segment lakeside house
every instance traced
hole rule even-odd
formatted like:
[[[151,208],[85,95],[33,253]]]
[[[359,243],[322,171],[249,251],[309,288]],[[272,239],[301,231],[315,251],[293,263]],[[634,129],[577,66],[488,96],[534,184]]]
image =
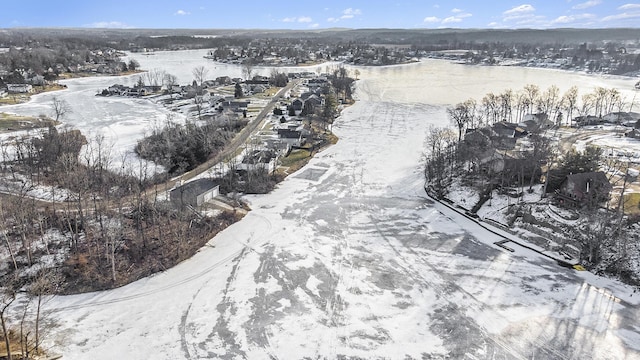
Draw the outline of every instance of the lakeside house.
[[[604,172],[586,172],[567,175],[556,192],[556,198],[562,205],[573,207],[594,207],[608,201],[612,187]]]
[[[237,169],[246,171],[255,170],[266,170],[268,174],[276,170],[277,163],[277,156],[275,150],[269,150],[263,149],[259,150],[257,149],[247,153],[240,164],[238,164]]]
[[[33,92],[33,88],[31,84],[6,84],[7,90],[10,93],[31,93]]]

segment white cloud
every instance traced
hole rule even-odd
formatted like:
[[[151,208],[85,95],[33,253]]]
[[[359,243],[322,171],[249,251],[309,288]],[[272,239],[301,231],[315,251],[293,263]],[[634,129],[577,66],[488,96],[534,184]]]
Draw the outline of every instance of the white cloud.
[[[603,1],[599,0],[590,0],[585,2],[577,4],[576,5],[571,8],[573,9],[585,9],[598,5]]]
[[[640,9],[640,4],[634,3],[629,3],[624,5],[623,5],[619,7],[618,6],[618,10],[631,10]]]
[[[343,15],[339,18],[344,19],[349,19],[353,18],[358,15],[361,15],[361,10],[359,9],[348,8],[342,11]]]
[[[361,10],[359,9],[348,8],[343,11],[343,14],[348,15],[361,15]]]
[[[462,13],[464,14],[460,14],[453,16],[448,17],[442,20],[442,24],[453,23],[457,23],[462,22],[464,18],[470,17],[473,15],[469,13]]]
[[[443,24],[452,23],[457,23],[462,21],[462,19],[458,17],[452,16],[450,17],[448,17],[443,20],[442,21]]]
[[[181,9],[179,10],[175,13],[173,14],[176,15],[181,15],[179,16],[189,15],[190,13]]]
[[[586,14],[571,15],[565,16],[560,16],[557,18],[551,21],[551,25],[560,24],[565,24],[574,23],[578,21],[594,19],[596,16],[592,14],[588,14],[584,13]]]
[[[640,12],[635,12],[629,13],[625,12],[620,14],[615,15],[607,16],[601,19],[601,21],[610,21],[619,20],[632,19],[636,18],[640,19]]]
[[[303,16],[299,17],[290,17],[284,18],[281,20],[282,22],[291,23],[297,22],[300,23],[310,23],[313,21],[311,17],[306,16]]]
[[[497,27],[498,27],[501,25],[497,22],[492,22],[487,25],[487,26],[492,28]]]
[[[342,20],[346,20],[351,19],[357,16],[362,14],[361,9],[348,8],[341,11],[342,15],[339,17],[329,17],[326,21],[332,23],[336,23]]]
[[[453,15],[442,19],[438,17],[434,16],[425,17],[423,20],[424,23],[437,23],[446,24],[457,23],[462,22],[464,18],[470,17],[473,15],[470,13],[463,13],[463,10],[455,8],[450,11],[456,15]]]
[[[624,12],[614,15],[610,15],[602,18],[601,21],[604,22],[625,20],[634,19],[632,20],[639,19],[640,21],[640,4],[636,3],[627,3],[616,8]]]
[[[320,24],[319,23],[315,23],[313,24],[312,24],[308,27],[313,28],[319,28]]]
[[[132,26],[126,24],[121,22],[115,21],[109,21],[107,22],[97,22],[90,24],[89,24],[84,27],[101,28],[121,28],[123,29],[132,28]]]
[[[522,16],[523,14],[527,14],[535,11],[535,9],[532,5],[528,4],[523,4],[506,11],[503,12],[503,15],[508,16]]]
[[[538,16],[534,15],[536,9],[532,5],[528,4],[523,4],[505,11],[503,13],[503,22],[514,22],[517,24],[529,24],[542,19]]]

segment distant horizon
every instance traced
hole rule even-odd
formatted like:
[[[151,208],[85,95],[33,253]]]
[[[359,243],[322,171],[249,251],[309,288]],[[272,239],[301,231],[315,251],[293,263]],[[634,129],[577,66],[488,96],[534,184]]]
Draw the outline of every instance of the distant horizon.
[[[43,0],[23,0],[0,5],[0,29],[41,28],[85,29],[159,29],[274,30],[278,31],[289,30],[372,29],[493,29],[516,30],[526,29],[539,30],[565,28],[588,29],[621,28],[640,28],[640,3],[627,0],[562,0],[551,2],[540,0],[501,1],[490,5],[472,0],[429,1],[397,0],[383,4],[361,0],[326,0],[321,3],[295,3],[254,1],[213,3],[205,0],[193,0],[187,3],[179,3],[169,0],[141,0],[133,2],[118,0],[108,2],[89,2],[82,0],[69,0],[62,2],[54,2]]]
[[[391,30],[414,31],[432,31],[436,32],[457,31],[471,32],[476,31],[544,31],[571,30],[640,30],[640,26],[636,27],[629,26],[623,27],[593,27],[589,28],[569,27],[539,28],[529,28],[525,27],[519,28],[459,28],[454,27],[442,28],[405,28],[371,27],[354,28],[344,27],[320,28],[308,29],[286,28],[198,28],[142,27],[137,28],[87,27],[55,26],[37,27],[39,26],[26,26],[22,27],[0,27],[0,31],[21,30],[44,30],[48,29],[61,30],[83,30],[81,31],[94,30],[133,31],[140,30],[151,31],[174,30],[183,32],[196,31],[219,31],[223,32],[234,31],[254,31],[277,32],[316,32],[339,31],[368,30]],[[640,32],[637,37],[640,39]]]

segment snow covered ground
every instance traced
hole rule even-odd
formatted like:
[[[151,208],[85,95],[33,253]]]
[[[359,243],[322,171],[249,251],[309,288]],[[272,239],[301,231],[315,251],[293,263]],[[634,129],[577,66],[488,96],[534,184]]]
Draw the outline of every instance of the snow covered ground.
[[[443,206],[428,200],[423,190],[422,151],[428,126],[446,123],[445,107],[436,99],[430,106],[428,96],[438,91],[426,89],[422,100],[414,93],[423,78],[401,83],[392,80],[408,68],[387,68],[376,79],[367,80],[374,70],[364,70],[357,92],[360,101],[345,110],[334,128],[341,141],[316,155],[307,166],[289,177],[272,194],[247,197],[253,210],[243,219],[218,235],[194,257],[165,272],[110,291],[52,298],[46,302],[45,318],[52,323],[46,337],[47,345],[66,359],[196,359],[409,358],[496,359],[640,359],[640,294],[621,283],[560,267],[537,253],[515,246],[512,254],[492,244],[501,238]],[[430,74],[429,64],[413,68]],[[450,102],[456,102],[461,95],[453,91]]]

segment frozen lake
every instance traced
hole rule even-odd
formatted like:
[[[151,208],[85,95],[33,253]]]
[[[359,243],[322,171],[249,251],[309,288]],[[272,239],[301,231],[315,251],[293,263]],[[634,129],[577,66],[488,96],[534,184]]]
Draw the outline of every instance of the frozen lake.
[[[67,359],[111,359],[115,358],[156,359],[321,359],[350,358],[420,359],[424,358],[481,359],[640,359],[640,296],[627,286],[583,272],[568,270],[528,250],[517,248],[510,254],[491,244],[499,237],[424,197],[422,172],[423,146],[429,125],[446,125],[446,105],[511,88],[516,90],[531,82],[543,88],[555,83],[562,91],[575,83],[583,94],[596,86],[617,87],[630,96],[633,79],[604,78],[536,69],[461,66],[441,61],[426,61],[415,65],[362,69],[357,88],[358,103],[345,110],[333,129],[341,139],[336,145],[319,153],[306,167],[289,177],[270,195],[248,197],[253,209],[247,216],[218,235],[194,257],[165,272],[115,290],[53,299],[47,302],[47,319],[57,323],[47,334],[47,343]],[[163,118],[163,110],[142,101],[94,99],[95,89],[115,81],[111,79],[73,79],[65,95],[74,108],[87,107],[68,119],[71,126],[109,133],[102,128],[112,126],[114,140],[125,148],[153,122]],[[231,69],[202,60],[203,52],[160,53],[138,58],[143,67],[158,68],[167,63],[167,71],[189,79],[191,68],[203,64],[223,75],[233,76]],[[21,112],[46,106],[45,94],[31,104],[14,107]],[[111,120],[103,118],[104,111],[110,112]]]

